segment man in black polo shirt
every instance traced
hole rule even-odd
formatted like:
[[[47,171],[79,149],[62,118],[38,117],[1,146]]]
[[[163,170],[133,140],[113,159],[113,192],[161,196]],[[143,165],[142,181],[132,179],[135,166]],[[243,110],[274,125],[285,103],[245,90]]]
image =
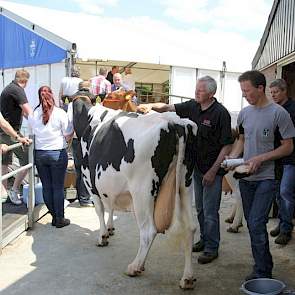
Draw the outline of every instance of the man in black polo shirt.
[[[138,107],[139,111],[147,112],[152,109],[159,112],[174,111],[182,118],[187,118],[193,121],[198,125],[197,140],[197,148],[198,152],[194,174],[194,183],[196,207],[200,226],[200,241],[194,244],[193,251],[198,252],[205,251],[198,257],[198,262],[202,264],[209,263],[218,257],[218,252],[220,237],[219,211],[222,189],[222,178],[225,172],[220,166],[225,157],[230,152],[233,141],[231,130],[231,118],[227,110],[218,102],[214,96],[217,89],[217,85],[215,80],[208,75],[197,80],[195,95],[195,100],[191,100],[183,103],[173,105],[169,105],[161,103],[142,105]]]
[[[29,73],[25,70],[18,70],[15,75],[15,80],[13,81],[3,89],[0,99],[1,112],[6,121],[10,122],[9,123],[18,134],[22,124],[22,113],[26,116],[32,111],[29,105],[24,89],[26,86],[29,79]],[[19,196],[19,188],[28,170],[24,170],[16,175],[14,183],[12,188],[8,195],[13,204],[20,205],[21,203]],[[28,164],[28,157],[27,148],[25,146],[14,149],[12,152],[16,155],[19,160],[21,166]],[[9,152],[3,155],[2,164],[2,174],[6,174],[8,171],[8,166],[12,161],[12,154],[13,153]],[[3,130],[0,130],[0,137],[1,143],[11,145],[17,142],[19,136],[12,138],[5,134]],[[3,184],[6,186],[6,183]]]

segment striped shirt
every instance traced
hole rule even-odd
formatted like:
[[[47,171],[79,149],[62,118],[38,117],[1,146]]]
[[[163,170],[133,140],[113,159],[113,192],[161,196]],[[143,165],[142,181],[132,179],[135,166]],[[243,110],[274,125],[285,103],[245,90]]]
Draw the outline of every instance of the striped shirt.
[[[94,95],[107,94],[111,92],[111,83],[107,80],[106,80],[105,76],[101,75],[99,75],[90,79],[91,85],[91,93]]]

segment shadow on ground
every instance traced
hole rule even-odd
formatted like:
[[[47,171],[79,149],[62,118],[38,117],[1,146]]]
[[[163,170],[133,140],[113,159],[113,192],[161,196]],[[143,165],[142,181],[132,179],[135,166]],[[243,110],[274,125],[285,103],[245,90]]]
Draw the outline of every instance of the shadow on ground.
[[[158,235],[149,254],[146,264],[146,271],[142,276],[135,278],[130,278],[124,274],[126,268],[136,255],[138,244],[138,232],[133,214],[127,213],[117,213],[115,223],[116,231],[108,247],[100,248],[95,246],[99,229],[98,219],[93,208],[80,208],[76,202],[66,209],[66,213],[72,222],[70,226],[61,229],[57,229],[51,226],[49,215],[42,218],[35,226],[34,230],[26,233],[4,249],[3,254],[0,258],[0,290],[2,295],[33,295],[37,294],[56,295],[84,295],[134,294],[139,295],[152,294],[184,294],[178,287],[178,282],[182,275],[184,264],[184,254],[172,248],[164,235]],[[229,212],[232,202],[230,198],[224,198],[221,209],[221,238],[222,242],[218,259],[207,265],[198,265],[197,260],[198,254],[194,254],[194,268],[197,281],[197,285],[194,291],[187,291],[186,294],[210,295],[230,295],[241,294],[239,290],[245,276],[251,271],[252,259],[247,229],[244,225],[239,234],[231,234],[226,232],[226,225],[223,221]],[[270,242],[275,264],[274,273],[275,277],[284,281],[290,289],[295,287],[295,237],[287,247],[280,247],[274,244],[272,237]],[[270,220],[270,227],[274,226],[274,220]]]

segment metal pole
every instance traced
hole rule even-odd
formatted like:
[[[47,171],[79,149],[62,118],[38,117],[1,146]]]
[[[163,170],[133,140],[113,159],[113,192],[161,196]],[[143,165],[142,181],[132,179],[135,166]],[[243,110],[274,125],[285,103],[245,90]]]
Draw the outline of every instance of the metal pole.
[[[31,229],[33,228],[34,218],[33,211],[34,213],[35,201],[35,183],[34,174],[35,176],[34,170],[34,137],[32,136],[29,137],[32,139],[33,139],[33,142],[29,147],[28,155],[29,161],[32,165],[32,166],[29,170],[29,187],[28,206],[28,228]]]

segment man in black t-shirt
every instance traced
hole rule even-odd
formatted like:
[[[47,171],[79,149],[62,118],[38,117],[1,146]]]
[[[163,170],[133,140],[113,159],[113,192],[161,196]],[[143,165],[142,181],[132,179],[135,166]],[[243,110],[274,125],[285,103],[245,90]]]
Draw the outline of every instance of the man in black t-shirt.
[[[108,72],[107,75],[106,79],[112,84],[114,83],[113,80],[113,75],[119,72],[119,67],[117,66],[113,66],[111,70],[111,71]]]
[[[26,87],[29,77],[29,73],[25,70],[18,70],[15,75],[15,80],[8,85],[4,88],[1,94],[0,101],[1,112],[6,121],[10,122],[9,123],[18,134],[22,124],[22,119],[23,113],[26,117],[32,111],[29,105],[24,89]],[[21,166],[28,164],[28,157],[27,148],[25,146],[14,149],[11,153],[9,152],[3,155],[2,164],[2,174],[6,174],[8,171],[8,164],[11,164],[12,160],[12,152],[15,154],[19,160]],[[19,190],[21,183],[26,175],[27,171],[28,170],[24,170],[16,175],[14,183],[12,188],[8,195],[13,204],[20,205],[21,203],[19,196]],[[17,138],[12,138],[3,132],[5,131],[0,130],[0,135],[1,143],[11,145],[17,142]],[[5,188],[7,183],[4,183]]]
[[[200,226],[200,241],[194,244],[193,251],[198,252],[205,251],[198,257],[198,262],[202,264],[209,263],[218,257],[218,252],[220,237],[219,211],[222,189],[222,178],[225,172],[220,166],[225,157],[230,152],[233,141],[231,130],[231,118],[226,108],[219,103],[214,96],[216,92],[217,86],[216,81],[208,75],[197,80],[195,96],[195,100],[191,100],[183,103],[172,105],[161,103],[142,105],[138,106],[139,111],[147,112],[153,110],[161,112],[170,111],[174,111],[182,118],[187,118],[193,121],[198,125],[197,139],[196,146],[197,144],[196,166],[194,172],[194,182],[196,207]]]
[[[290,241],[292,237],[293,225],[292,221],[294,212],[295,204],[295,150],[291,154],[276,161],[276,177],[278,180],[278,191],[276,196],[276,200],[278,205],[278,213],[279,223],[277,227],[270,231],[270,236],[276,237],[275,242],[277,244],[286,245]],[[271,95],[274,101],[275,102],[285,108],[289,113],[293,123],[295,126],[295,101],[287,97],[287,83],[282,79],[276,79],[269,86]],[[282,138],[277,130],[276,137],[278,147]],[[295,147],[295,140],[293,137],[293,144]]]

